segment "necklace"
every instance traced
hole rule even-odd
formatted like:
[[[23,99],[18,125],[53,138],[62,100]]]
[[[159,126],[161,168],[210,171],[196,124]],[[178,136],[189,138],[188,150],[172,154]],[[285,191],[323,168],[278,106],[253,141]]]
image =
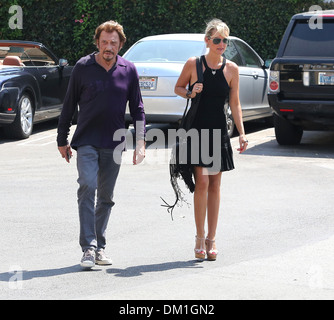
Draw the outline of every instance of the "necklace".
[[[218,70],[220,69],[211,69],[212,74],[215,75],[217,71]],[[222,61],[219,62],[222,63]],[[217,67],[219,65],[218,63]]]
[[[221,69],[213,69],[208,66],[207,61],[205,58],[206,66],[207,67],[211,70],[212,74],[212,75],[216,75],[217,71]],[[220,61],[217,65],[217,68],[221,62],[222,64],[223,62],[221,58]]]

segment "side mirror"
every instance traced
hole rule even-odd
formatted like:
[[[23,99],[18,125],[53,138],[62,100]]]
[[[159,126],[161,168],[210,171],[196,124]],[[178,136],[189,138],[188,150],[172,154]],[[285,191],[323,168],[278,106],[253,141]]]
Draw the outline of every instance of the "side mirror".
[[[263,68],[265,69],[269,69],[272,61],[274,59],[269,59],[265,60],[265,62]]]
[[[59,65],[60,67],[64,67],[68,65],[68,60],[64,59],[59,59]]]

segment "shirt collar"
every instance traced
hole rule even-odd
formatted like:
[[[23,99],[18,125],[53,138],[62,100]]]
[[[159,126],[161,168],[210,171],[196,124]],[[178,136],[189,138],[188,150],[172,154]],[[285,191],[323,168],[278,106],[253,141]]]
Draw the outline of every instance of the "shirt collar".
[[[88,56],[88,58],[86,62],[86,65],[91,65],[96,63],[97,64],[95,57],[95,56],[98,52],[94,51],[96,52],[94,52]],[[121,57],[118,54],[117,56],[117,60],[115,66],[114,64],[114,68],[118,66],[125,67],[126,67],[125,60]]]

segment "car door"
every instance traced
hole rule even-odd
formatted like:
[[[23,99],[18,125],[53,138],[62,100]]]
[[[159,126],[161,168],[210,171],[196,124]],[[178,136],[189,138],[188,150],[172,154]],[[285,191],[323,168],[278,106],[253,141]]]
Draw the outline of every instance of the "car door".
[[[230,40],[229,46],[227,46],[226,50],[223,55],[225,57],[238,65],[239,69],[239,97],[243,112],[243,117],[246,118],[253,108],[254,102],[253,91],[253,78],[251,74],[251,70],[246,66],[243,58],[239,52],[235,44],[235,40]]]
[[[270,108],[268,102],[267,94],[268,90],[268,76],[267,72],[263,67],[263,62],[253,49],[244,42],[240,40],[236,39],[234,42],[237,49],[243,58],[244,64],[242,68],[245,73],[245,77],[249,80],[249,87],[253,92],[252,96],[253,98],[252,105],[247,111],[246,117],[254,119],[261,117],[264,114],[270,114]],[[245,93],[240,90],[240,96]]]
[[[38,121],[44,118],[54,117],[61,112],[63,97],[63,93],[61,71],[56,61],[52,58],[46,53],[38,48],[31,48],[27,53],[31,60],[32,65],[37,68],[36,77],[40,88],[41,98],[41,105],[39,109],[40,110],[36,110],[36,120]]]

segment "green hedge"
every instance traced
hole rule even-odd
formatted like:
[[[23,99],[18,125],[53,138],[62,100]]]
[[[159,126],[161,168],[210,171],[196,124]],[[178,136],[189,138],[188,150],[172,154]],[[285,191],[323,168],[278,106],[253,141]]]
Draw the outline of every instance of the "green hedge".
[[[206,22],[213,18],[220,18],[228,24],[231,30],[231,34],[239,37],[251,44],[258,53],[265,59],[274,57],[285,29],[292,15],[299,12],[308,11],[311,5],[320,5],[323,9],[334,8],[334,4],[326,4],[321,0],[226,0],[97,0],[93,1],[85,0],[64,1],[60,0],[1,0],[0,7],[0,39],[15,39],[39,41],[52,49],[60,57],[65,57],[73,64],[82,56],[92,52],[96,49],[92,39],[97,26],[104,21],[113,19],[123,24],[128,41],[121,54],[131,45],[142,37],[155,34],[170,33],[191,33],[204,32]],[[23,29],[9,29],[8,22],[13,15],[7,12],[12,5],[20,5],[23,10]]]

